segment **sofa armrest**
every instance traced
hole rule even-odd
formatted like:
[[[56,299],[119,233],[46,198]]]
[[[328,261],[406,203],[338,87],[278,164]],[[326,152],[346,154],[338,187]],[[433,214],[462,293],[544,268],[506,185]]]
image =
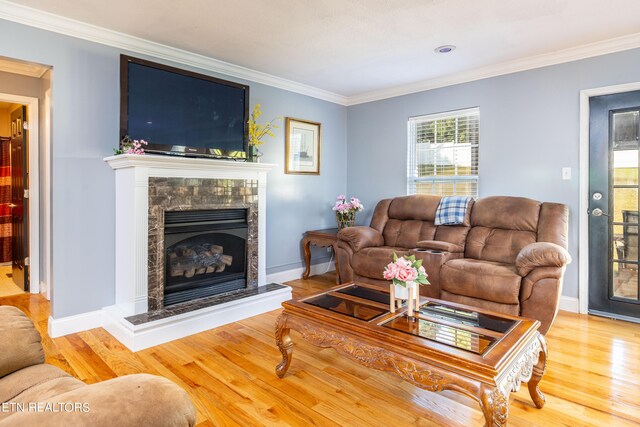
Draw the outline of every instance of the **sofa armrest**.
[[[146,374],[136,374],[120,377],[102,382],[84,386],[37,401],[36,403],[44,407],[48,402],[58,406],[62,402],[64,410],[51,411],[41,410],[15,412],[0,421],[0,426],[26,425],[55,427],[78,426],[107,427],[136,427],[143,426],[166,427],[190,427],[196,424],[196,411],[187,393],[175,383],[163,377]]]
[[[563,267],[571,262],[571,257],[567,251],[562,247],[556,244],[547,242],[536,242],[528,245],[523,248],[517,256],[515,264],[518,274],[523,277],[528,275],[534,269],[540,267]]]
[[[443,241],[433,240],[425,240],[416,242],[416,248],[446,252],[457,253],[464,252],[464,248],[462,246],[452,243]]]
[[[31,321],[20,309],[10,306],[0,306],[0,349],[0,378],[8,374],[33,365],[44,363],[44,352],[41,343],[41,336]]]
[[[337,235],[338,239],[349,244],[354,253],[366,247],[384,246],[384,239],[381,233],[371,227],[363,226],[346,227],[339,231]]]

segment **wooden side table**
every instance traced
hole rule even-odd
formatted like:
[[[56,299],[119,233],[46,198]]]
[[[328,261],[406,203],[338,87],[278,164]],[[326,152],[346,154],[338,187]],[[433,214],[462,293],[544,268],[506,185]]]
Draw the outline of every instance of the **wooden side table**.
[[[306,231],[302,240],[306,269],[303,275],[303,279],[308,279],[310,272],[310,260],[311,256],[310,249],[310,244],[320,247],[332,247],[336,273],[336,283],[340,284],[339,266],[337,256],[337,234],[339,230],[338,228]]]

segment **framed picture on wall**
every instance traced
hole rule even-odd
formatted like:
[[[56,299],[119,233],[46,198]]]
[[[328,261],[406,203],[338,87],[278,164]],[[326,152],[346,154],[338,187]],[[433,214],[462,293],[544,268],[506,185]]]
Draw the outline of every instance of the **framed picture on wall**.
[[[285,173],[290,174],[307,174],[320,175],[320,154],[321,132],[321,123],[287,117],[285,124]]]

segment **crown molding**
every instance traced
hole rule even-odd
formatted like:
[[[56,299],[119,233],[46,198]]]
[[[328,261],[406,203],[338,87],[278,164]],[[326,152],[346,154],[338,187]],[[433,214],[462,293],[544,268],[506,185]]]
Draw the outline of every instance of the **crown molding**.
[[[347,97],[347,106],[355,105],[430,90],[463,83],[544,67],[637,48],[640,48],[640,32],[631,35],[620,37],[539,55],[518,59],[445,76],[404,85],[373,91]]]
[[[33,27],[125,50],[171,61],[234,77],[251,81],[342,105],[347,105],[347,97],[331,92],[230,63],[218,60],[198,54],[107,29],[3,0],[0,0],[0,18]]]

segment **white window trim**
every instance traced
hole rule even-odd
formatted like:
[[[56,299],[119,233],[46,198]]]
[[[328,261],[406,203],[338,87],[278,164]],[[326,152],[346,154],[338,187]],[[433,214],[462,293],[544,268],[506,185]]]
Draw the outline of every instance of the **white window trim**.
[[[406,191],[408,195],[417,194],[416,190],[416,183],[424,182],[443,181],[461,182],[466,181],[472,181],[476,183],[476,188],[478,188],[479,182],[479,175],[454,175],[449,178],[446,176],[418,177],[416,171],[417,166],[415,157],[416,153],[416,140],[412,127],[416,122],[429,121],[434,121],[462,117],[477,114],[479,124],[480,112],[479,106],[471,108],[461,109],[425,115],[409,117],[407,121],[407,182]],[[479,141],[476,145],[479,150]],[[474,197],[479,196],[476,193]],[[479,168],[479,160],[478,162],[478,170]],[[457,164],[455,166],[457,170]]]

